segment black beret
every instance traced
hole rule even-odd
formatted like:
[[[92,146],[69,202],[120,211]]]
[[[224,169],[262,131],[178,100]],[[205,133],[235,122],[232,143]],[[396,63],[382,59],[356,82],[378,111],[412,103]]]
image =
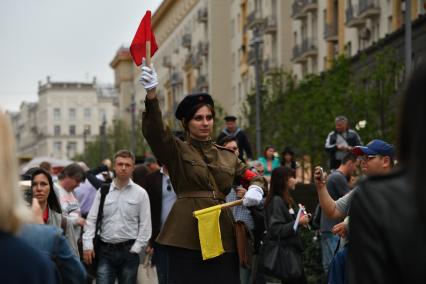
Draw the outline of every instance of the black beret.
[[[237,119],[237,117],[232,115],[227,115],[229,116],[225,116],[224,119],[226,121],[236,121]]]
[[[208,104],[214,107],[214,102],[212,98],[209,94],[205,93],[194,93],[196,94],[191,94],[184,97],[184,98],[179,104],[176,109],[175,116],[178,120],[182,120],[189,111],[195,106],[199,104]]]

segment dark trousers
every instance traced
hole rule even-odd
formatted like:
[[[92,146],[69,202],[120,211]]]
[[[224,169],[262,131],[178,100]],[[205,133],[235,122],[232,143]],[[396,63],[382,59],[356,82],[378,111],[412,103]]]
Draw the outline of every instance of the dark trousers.
[[[201,283],[206,284],[233,284],[240,283],[239,272],[239,265],[237,253],[225,253],[215,258],[204,261],[200,251],[174,247],[168,247],[168,249],[170,266],[168,275],[169,277],[169,284],[197,284]]]
[[[99,246],[99,250],[97,256],[99,260],[98,264],[96,282],[98,284],[114,284],[117,278],[119,284],[135,284],[137,280],[137,274],[139,263],[139,254],[130,253],[131,243],[122,247],[109,247],[102,245]]]
[[[169,268],[169,264],[168,247],[154,242],[154,251],[152,259],[152,264],[155,265],[157,272],[158,280],[159,284],[168,284],[169,282],[168,274]]]

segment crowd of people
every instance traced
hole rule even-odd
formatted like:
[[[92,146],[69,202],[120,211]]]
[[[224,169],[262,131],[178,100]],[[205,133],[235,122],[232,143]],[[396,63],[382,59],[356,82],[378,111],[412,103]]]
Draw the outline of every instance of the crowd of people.
[[[0,135],[4,138],[0,148],[0,175],[2,182],[0,189],[0,248],[3,253],[0,259],[0,280],[8,283],[145,283],[141,263],[152,263],[157,273],[153,283],[168,284],[201,283],[309,283],[304,267],[302,232],[313,228],[319,232],[324,283],[424,283],[425,248],[423,244],[426,196],[422,187],[421,163],[425,157],[423,132],[413,128],[425,121],[426,99],[420,93],[425,83],[426,66],[420,66],[408,83],[402,101],[397,146],[377,138],[364,145],[358,133],[350,128],[347,117],[337,115],[334,129],[325,139],[325,151],[330,154],[328,175],[319,165],[313,169],[308,155],[297,161],[295,153],[288,145],[279,153],[273,145],[265,147],[263,155],[254,161],[249,141],[243,130],[238,127],[235,116],[225,116],[226,126],[216,139],[212,139],[215,111],[213,98],[208,93],[188,94],[178,105],[175,115],[182,125],[186,135],[177,135],[165,126],[156,93],[158,78],[152,65],[142,67],[141,83],[147,92],[141,129],[153,152],[139,164],[133,153],[124,149],[115,153],[112,162],[106,158],[98,168],[89,169],[83,162],[67,165],[57,177],[52,173],[49,163],[44,162],[22,174],[19,187],[15,143],[8,118],[0,110]],[[219,231],[223,248],[217,255],[205,257],[200,241],[198,221],[193,215],[194,211],[240,200],[236,206],[223,208],[219,216]],[[319,205],[313,216],[294,196],[295,185],[310,183],[315,187]]]

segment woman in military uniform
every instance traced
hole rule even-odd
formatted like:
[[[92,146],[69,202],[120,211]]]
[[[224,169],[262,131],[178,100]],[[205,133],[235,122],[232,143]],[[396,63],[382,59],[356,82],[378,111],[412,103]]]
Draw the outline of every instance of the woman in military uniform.
[[[215,114],[213,101],[210,95],[204,93],[188,95],[181,101],[176,110],[175,116],[182,124],[187,134],[187,140],[184,142],[173,136],[170,130],[164,127],[156,93],[156,87],[158,82],[154,67],[142,66],[141,83],[147,91],[145,103],[146,108],[142,118],[143,133],[155,156],[165,164],[169,170],[171,181],[177,195],[177,199],[156,241],[161,244],[168,246],[170,264],[168,278],[168,283],[178,284],[183,283],[239,283],[239,266],[236,251],[233,217],[229,209],[223,209],[219,219],[223,246],[225,253],[215,258],[203,261],[201,253],[197,222],[193,215],[193,211],[223,203],[232,185],[235,178],[250,179],[248,190],[243,200],[245,206],[257,205],[262,199],[263,191],[266,187],[266,182],[263,177],[257,176],[253,177],[247,166],[240,161],[233,151],[217,145],[211,139]]]

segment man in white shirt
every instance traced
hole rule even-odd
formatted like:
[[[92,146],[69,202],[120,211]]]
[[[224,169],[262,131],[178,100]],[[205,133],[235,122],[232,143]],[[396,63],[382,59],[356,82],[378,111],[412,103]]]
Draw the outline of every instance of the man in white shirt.
[[[103,215],[100,227],[100,245],[96,257],[98,260],[96,283],[100,284],[107,283],[114,283],[117,278],[119,283],[136,283],[139,260],[139,254],[146,245],[151,235],[151,226],[150,205],[147,192],[141,187],[133,182],[130,178],[134,169],[135,159],[134,155],[130,151],[124,150],[119,150],[114,157],[114,169],[116,177],[110,185],[109,192],[106,196],[103,211]],[[84,261],[90,265],[95,256],[93,248],[93,239],[95,236],[95,230],[101,195],[98,191],[91,209],[88,215],[83,237],[83,247]]]

